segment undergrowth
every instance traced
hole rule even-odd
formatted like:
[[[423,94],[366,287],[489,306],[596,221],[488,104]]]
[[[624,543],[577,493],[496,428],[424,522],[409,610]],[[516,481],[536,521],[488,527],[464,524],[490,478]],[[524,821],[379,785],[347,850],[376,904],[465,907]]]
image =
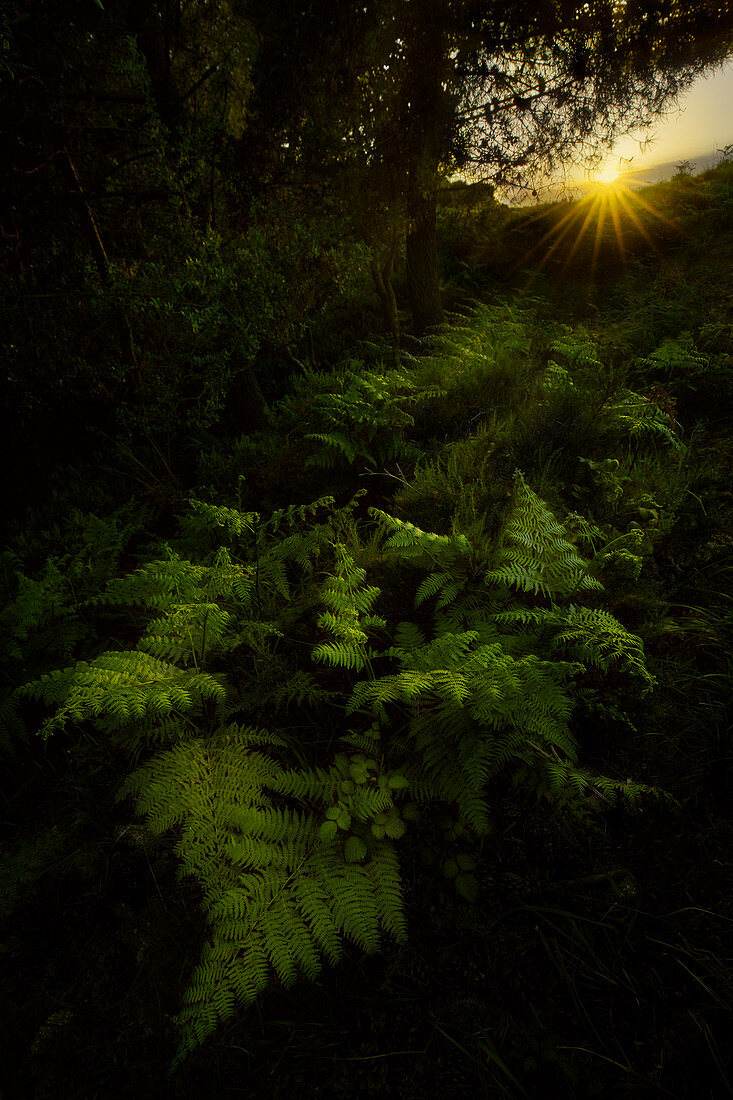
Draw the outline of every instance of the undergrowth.
[[[400,853],[415,821],[452,814],[464,837],[462,852],[447,848],[442,861],[462,897],[476,901],[481,840],[491,831],[491,784],[520,784],[538,796],[577,806],[591,792],[632,801],[652,792],[643,784],[595,773],[583,765],[578,731],[587,710],[618,720],[617,684],[635,683],[642,694],[653,686],[640,640],[603,607],[603,574],[625,568],[637,577],[657,511],[638,507],[624,515],[621,533],[601,508],[591,520],[563,507],[560,519],[527,479],[547,480],[546,464],[509,472],[509,459],[552,418],[587,417],[595,425],[596,443],[610,449],[625,444],[632,464],[641,447],[681,447],[659,407],[627,390],[612,392],[587,334],[560,329],[514,378],[512,364],[531,355],[532,314],[503,307],[466,315],[435,354],[397,370],[308,372],[276,410],[274,439],[295,434],[311,452],[305,465],[342,468],[342,486],[356,473],[381,469],[406,481],[394,503],[404,516],[413,501],[429,498],[444,529],[438,533],[382,508],[362,509],[363,489],[341,506],[330,496],[263,515],[221,502],[192,500],[176,535],[135,571],[115,576],[120,524],[88,520],[89,561],[75,586],[73,560],[49,561],[35,581],[18,572],[5,623],[23,666],[38,665],[40,676],[15,688],[5,705],[13,725],[45,738],[90,731],[127,756],[133,769],[120,788],[155,835],[174,831],[181,874],[197,879],[210,932],[178,1017],[178,1060],[276,978],[287,985],[342,957],[344,939],[371,953],[387,934],[401,941],[406,933]],[[408,409],[419,399],[454,430],[454,408],[478,407],[478,431],[427,456]],[[618,523],[622,485],[618,461],[579,456]],[[20,848],[6,865],[19,884],[31,882],[40,868],[38,851]],[[401,620],[391,612],[395,587],[412,594],[413,616]],[[79,659],[49,672],[49,659]],[[525,387],[532,387],[531,413],[524,409]],[[497,447],[505,462],[490,464]],[[37,706],[48,716],[34,723]]]
[[[385,366],[373,345],[331,367],[296,366],[288,392],[272,405],[268,430],[209,444],[195,494],[153,523],[151,505],[60,511],[55,525],[35,524],[4,553],[2,745],[18,776],[32,759],[57,788],[37,814],[19,815],[0,864],[5,915],[31,907],[51,876],[81,876],[96,853],[81,806],[101,785],[145,853],[157,843],[194,887],[204,921],[198,958],[180,990],[173,1068],[272,988],[324,980],[323,964],[349,964],[409,942],[419,907],[434,909],[435,884],[417,869],[431,866],[464,921],[478,920],[506,833],[505,808],[517,797],[586,837],[603,833],[603,814],[625,823],[645,812],[669,821],[678,802],[699,798],[713,761],[728,759],[730,614],[700,577],[709,566],[723,583],[730,574],[730,544],[721,533],[730,508],[703,430],[687,423],[678,402],[693,391],[701,408],[719,392],[730,366],[722,319],[685,318],[685,329],[665,324],[655,296],[656,321],[643,341],[641,314],[613,327],[552,320],[542,300],[463,305],[441,334],[415,345],[398,368]],[[567,973],[573,951],[613,985],[614,930],[594,908],[592,917],[520,902],[518,920],[532,920],[556,973]],[[540,1033],[522,1067],[490,1042],[440,1017],[435,1027],[481,1068],[483,1085],[521,1096],[524,1082],[551,1064],[573,1096],[582,1076],[552,1038]],[[643,982],[632,972],[627,989],[642,998]],[[92,780],[78,771],[103,757]],[[702,497],[717,500],[718,515],[707,514]],[[65,813],[51,822],[60,789]]]

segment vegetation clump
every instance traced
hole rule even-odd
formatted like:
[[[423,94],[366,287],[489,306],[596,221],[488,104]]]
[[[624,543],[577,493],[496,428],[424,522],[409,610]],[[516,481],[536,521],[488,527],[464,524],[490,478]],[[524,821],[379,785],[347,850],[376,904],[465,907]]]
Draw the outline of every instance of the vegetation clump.
[[[559,150],[579,154],[591,120],[600,143],[724,56],[731,30],[720,5],[668,4],[653,38],[639,5],[496,5],[469,18],[469,6],[435,3],[436,20],[383,4],[301,11],[289,37],[249,6],[104,4],[42,27],[11,6],[3,17],[2,93],[5,105],[24,103],[3,231],[15,250],[2,272],[10,441],[22,459],[6,505],[0,745],[5,764],[0,900],[12,1017],[1,1044],[8,1096],[190,1095],[247,1088],[253,1096],[360,1095],[614,1096],[625,1090],[714,1097],[724,1084],[724,806],[731,712],[731,200],[730,147],[716,168],[645,189],[643,207],[624,197],[509,208],[498,190],[553,161],[540,133],[551,116]],[[304,62],[274,87],[273,57]],[[21,180],[34,201],[21,214]]]

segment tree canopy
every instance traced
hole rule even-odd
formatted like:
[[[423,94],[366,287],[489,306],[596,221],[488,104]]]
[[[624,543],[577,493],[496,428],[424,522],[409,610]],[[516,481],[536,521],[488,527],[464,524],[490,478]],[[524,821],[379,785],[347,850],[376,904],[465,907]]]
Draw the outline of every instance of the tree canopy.
[[[151,241],[176,238],[171,247],[185,255],[184,236],[217,229],[236,234],[251,224],[252,210],[277,196],[296,213],[293,223],[340,219],[345,233],[368,248],[371,273],[396,347],[399,340],[399,313],[391,276],[404,253],[407,302],[417,334],[443,318],[434,233],[439,186],[446,176],[530,191],[539,178],[573,160],[596,161],[616,137],[655,118],[705,69],[722,61],[733,50],[733,10],[718,0],[590,0],[583,4],[560,0],[368,0],[355,4],[331,0],[207,3],[196,0],[109,0],[105,5],[46,0],[28,14],[12,2],[5,6],[4,115],[10,170],[5,177],[6,234],[18,263],[40,275],[33,242],[44,248],[49,232],[63,254],[69,233],[83,231],[101,275],[134,235],[139,253],[149,253]],[[130,366],[135,361],[125,320],[117,322]],[[58,202],[73,216],[58,223]],[[127,243],[118,249],[116,237],[121,226]]]
[[[265,123],[257,136],[270,150],[270,162],[321,176],[324,188],[333,187],[352,212],[367,210],[372,245],[381,235],[383,252],[396,220],[405,234],[410,307],[418,332],[442,318],[435,253],[435,214],[438,180],[447,173],[517,189],[532,189],[540,178],[561,168],[570,160],[597,161],[617,136],[651,122],[706,68],[722,61],[733,49],[733,17],[729,6],[712,0],[703,2],[615,0],[517,2],[469,0],[374,0],[365,4],[292,5],[286,0],[252,16],[259,32],[259,58],[255,68],[253,114]]]

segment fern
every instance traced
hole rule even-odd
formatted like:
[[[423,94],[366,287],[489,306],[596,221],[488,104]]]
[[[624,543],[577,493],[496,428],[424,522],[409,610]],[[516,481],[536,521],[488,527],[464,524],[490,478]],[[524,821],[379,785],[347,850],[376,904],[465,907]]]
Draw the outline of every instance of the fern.
[[[278,674],[275,668],[276,677],[270,691],[261,682],[259,696],[263,704],[275,713],[287,711],[293,706],[303,708],[327,702],[333,698],[334,693],[322,687],[311,673],[302,669],[293,670],[282,666]]]
[[[475,385],[506,370],[516,370],[517,364],[525,360],[530,350],[531,338],[530,326],[531,311],[507,305],[487,305],[482,303],[464,314],[455,316],[449,329],[442,334],[438,353],[421,366],[421,376],[425,385],[436,385],[432,379],[437,375],[440,385],[463,388],[466,383]]]
[[[133,795],[152,832],[175,830],[182,874],[195,876],[201,887],[212,937],[194,974],[180,1014],[181,1056],[243,1003],[249,1003],[274,976],[288,984],[299,976],[315,977],[324,958],[334,961],[342,954],[344,937],[365,950],[377,950],[383,931],[402,937],[404,929],[400,881],[392,844],[405,830],[394,796],[405,788],[370,755],[338,753],[328,769],[296,767],[300,758],[279,735],[236,724],[221,725],[223,716],[241,709],[249,693],[234,678],[216,670],[232,652],[247,648],[274,670],[282,659],[270,645],[320,604],[319,627],[334,640],[312,647],[316,661],[360,669],[369,658],[367,632],[386,625],[372,610],[380,590],[365,583],[366,572],[337,538],[331,500],[306,508],[283,510],[263,523],[256,514],[195,504],[184,522],[180,547],[196,548],[200,560],[187,560],[174,551],[107,586],[106,605],[131,607],[142,626],[136,650],[109,652],[44,675],[20,689],[19,698],[35,700],[54,711],[39,728],[42,736],[88,723],[139,752],[142,745],[167,745],[130,777],[121,794]],[[331,696],[306,669],[298,669],[272,700],[278,708],[293,700],[319,703]],[[328,509],[325,524],[316,522],[313,512]],[[317,559],[328,559],[328,568],[315,573]],[[259,706],[269,698],[260,690]]]
[[[299,977],[316,978],[324,958],[333,964],[343,955],[343,937],[367,952],[378,949],[383,931],[401,940],[404,936],[403,902],[397,861],[388,839],[377,841],[370,833],[358,838],[361,863],[354,862],[350,840],[326,839],[314,808],[290,809],[275,805],[275,792],[313,801],[331,799],[338,771],[290,774],[260,748],[278,745],[275,737],[247,728],[228,726],[206,740],[194,739],[160,754],[130,777],[121,794],[136,796],[138,809],[156,833],[179,827],[178,851],[182,874],[195,876],[202,889],[211,938],[191,979],[179,1017],[179,1060],[233,1013],[237,1004],[250,1004],[275,976],[288,986]]]
[[[172,545],[128,576],[112,580],[90,606],[128,617],[135,648],[108,651],[37,677],[16,695],[21,705],[30,698],[52,711],[39,728],[43,736],[85,724],[146,758],[122,786],[154,834],[173,833],[181,874],[197,880],[210,933],[178,1013],[179,1060],[275,980],[288,985],[343,957],[346,942],[363,951],[377,951],[386,935],[401,940],[406,930],[397,847],[420,812],[438,803],[457,814],[464,828],[480,836],[490,831],[490,782],[505,772],[526,769],[539,790],[580,790],[582,772],[572,720],[586,668],[638,676],[649,686],[641,644],[608,614],[576,602],[600,587],[564,527],[518,473],[503,522],[493,534],[480,522],[449,534],[437,534],[379,510],[370,511],[378,531],[367,553],[360,543],[353,516],[355,500],[339,510],[330,498],[278,510],[269,517],[194,500]],[[367,574],[369,554],[407,583],[421,622],[392,622],[376,612],[389,603]],[[278,716],[295,704],[299,709],[298,737],[278,731]],[[476,881],[464,870],[455,883],[471,899]]]
[[[106,653],[90,662],[81,662],[66,669],[44,675],[39,680],[23,686],[19,691],[20,696],[37,700],[47,706],[57,704],[56,712],[42,723],[39,732],[43,738],[63,729],[70,723],[78,724],[93,719],[105,730],[124,729],[130,721],[155,723],[172,715],[188,712],[200,713],[208,700],[218,706],[225,702],[226,692],[221,680],[207,672],[190,671],[138,651]]]
[[[438,393],[418,386],[405,368],[386,370],[369,369],[364,363],[349,362],[331,372],[308,371],[297,380],[293,395],[280,404],[279,414],[286,427],[290,425],[302,432],[304,414],[307,430],[303,434],[313,447],[306,464],[322,468],[353,465],[358,461],[371,467],[395,460],[413,460],[419,456],[419,450],[405,435],[414,422],[409,409],[417,403],[432,400]]]
[[[674,338],[668,337],[647,357],[637,359],[633,365],[644,374],[659,378],[669,385],[673,385],[683,379],[687,381],[704,372],[709,364],[709,358],[698,351],[691,332],[683,332]]]
[[[79,840],[75,823],[67,823],[67,828],[59,827],[58,821],[52,829],[42,829],[27,838],[23,838],[13,847],[0,852],[0,916],[4,916],[11,912],[32,886],[36,883],[56,865],[64,861],[73,862],[73,858],[80,850]]]
[[[611,806],[620,800],[634,805],[646,797],[672,804],[674,800],[670,795],[656,788],[629,780],[619,780],[591,773],[568,762],[555,758],[537,749],[539,768],[532,772],[518,772],[518,777],[531,783],[537,793],[548,796],[559,801],[582,806],[581,798],[590,794],[599,795]]]
[[[333,641],[321,643],[313,649],[312,658],[329,664],[355,670],[363,668],[373,654],[366,646],[368,639],[367,630],[386,626],[385,620],[370,613],[380,591],[375,586],[364,586],[366,571],[357,566],[346,547],[340,543],[335,546],[335,570],[320,588],[319,599],[328,608],[318,617],[318,626],[333,637]]]
[[[512,497],[501,529],[493,541],[482,534],[438,536],[375,510],[371,511],[384,533],[384,552],[425,574],[416,587],[415,605],[433,603],[433,640],[413,623],[399,624],[389,655],[402,666],[399,672],[355,684],[349,709],[366,713],[384,725],[395,721],[397,715],[407,713],[404,748],[409,762],[406,769],[413,798],[454,802],[465,819],[477,832],[484,831],[490,818],[485,798],[486,783],[508,765],[533,758],[532,744],[543,745],[570,765],[578,761],[578,749],[570,725],[575,698],[574,681],[589,667],[641,677],[646,688],[652,683],[644,664],[641,642],[608,613],[567,603],[571,596],[602,590],[563,527],[517,472]],[[551,598],[549,607],[507,605],[510,586],[521,596]]]
[[[565,534],[564,530],[546,506],[527,485],[521,473],[517,472],[515,477],[513,501],[499,546],[497,566],[488,573],[487,579],[495,583],[507,583],[521,591],[561,598],[578,591],[598,589],[602,586],[588,572],[587,566]]]
[[[627,674],[640,678],[648,690],[654,682],[645,665],[643,645],[640,638],[626,631],[614,617],[604,610],[570,606],[562,617],[560,629],[554,635],[551,642],[551,648],[606,672],[611,671],[614,667]]]
[[[16,553],[5,552],[1,556],[6,591],[4,605],[0,611],[0,668],[2,675],[0,694],[0,746],[13,753],[16,741],[26,736],[27,732],[13,692],[17,684],[56,668],[60,661],[68,662],[91,651],[96,641],[96,624],[90,612],[101,590],[117,570],[120,555],[144,517],[140,512],[134,518],[130,508],[122,508],[106,518],[73,509],[67,514],[63,523],[35,538],[42,546],[35,546],[33,536],[24,533],[18,540]],[[25,559],[36,557],[40,549],[47,555],[44,566],[32,576]]]
[[[683,451],[684,447],[668,415],[653,401],[631,391],[623,391],[614,401],[607,406],[607,411],[613,418],[620,429],[637,445],[645,441],[663,442],[677,451]]]
[[[560,334],[551,342],[549,350],[565,359],[571,367],[588,369],[595,372],[602,372],[604,368],[599,358],[597,345],[583,328],[572,329],[562,325]]]
[[[564,685],[574,666],[558,661],[541,661],[535,655],[516,660],[498,644],[479,645],[476,631],[462,634],[443,634],[432,641],[394,650],[403,668],[399,673],[354,685],[350,711],[363,710],[384,722],[389,708],[407,708],[410,716],[406,732],[414,747],[405,769],[413,795],[456,803],[462,815],[479,834],[487,830],[490,812],[484,798],[485,784],[512,759],[522,755],[528,736],[559,746],[571,760],[577,757],[576,746],[567,726],[572,704]],[[410,632],[403,629],[400,636],[404,646]]]

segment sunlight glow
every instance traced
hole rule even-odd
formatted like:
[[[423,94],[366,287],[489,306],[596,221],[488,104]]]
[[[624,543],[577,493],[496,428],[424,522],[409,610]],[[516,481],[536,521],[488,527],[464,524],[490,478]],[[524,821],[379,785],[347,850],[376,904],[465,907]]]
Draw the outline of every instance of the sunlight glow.
[[[627,262],[627,232],[635,230],[644,241],[655,250],[657,246],[639,215],[645,212],[676,232],[681,232],[679,227],[655,208],[646,198],[628,188],[614,173],[605,170],[596,178],[597,185],[582,199],[572,204],[566,213],[548,229],[517,265],[526,264],[530,259],[537,270],[542,269],[557,251],[562,242],[571,237],[572,245],[562,266],[561,275],[565,273],[587,235],[588,242],[592,241],[592,251],[589,257],[589,278],[593,282],[608,224],[611,231],[611,240],[623,265]],[[528,225],[544,215],[540,213],[530,217],[524,224]]]
[[[596,176],[596,182],[604,184],[612,184],[617,178],[619,173],[616,168],[615,169],[611,163],[602,169],[600,173]]]

